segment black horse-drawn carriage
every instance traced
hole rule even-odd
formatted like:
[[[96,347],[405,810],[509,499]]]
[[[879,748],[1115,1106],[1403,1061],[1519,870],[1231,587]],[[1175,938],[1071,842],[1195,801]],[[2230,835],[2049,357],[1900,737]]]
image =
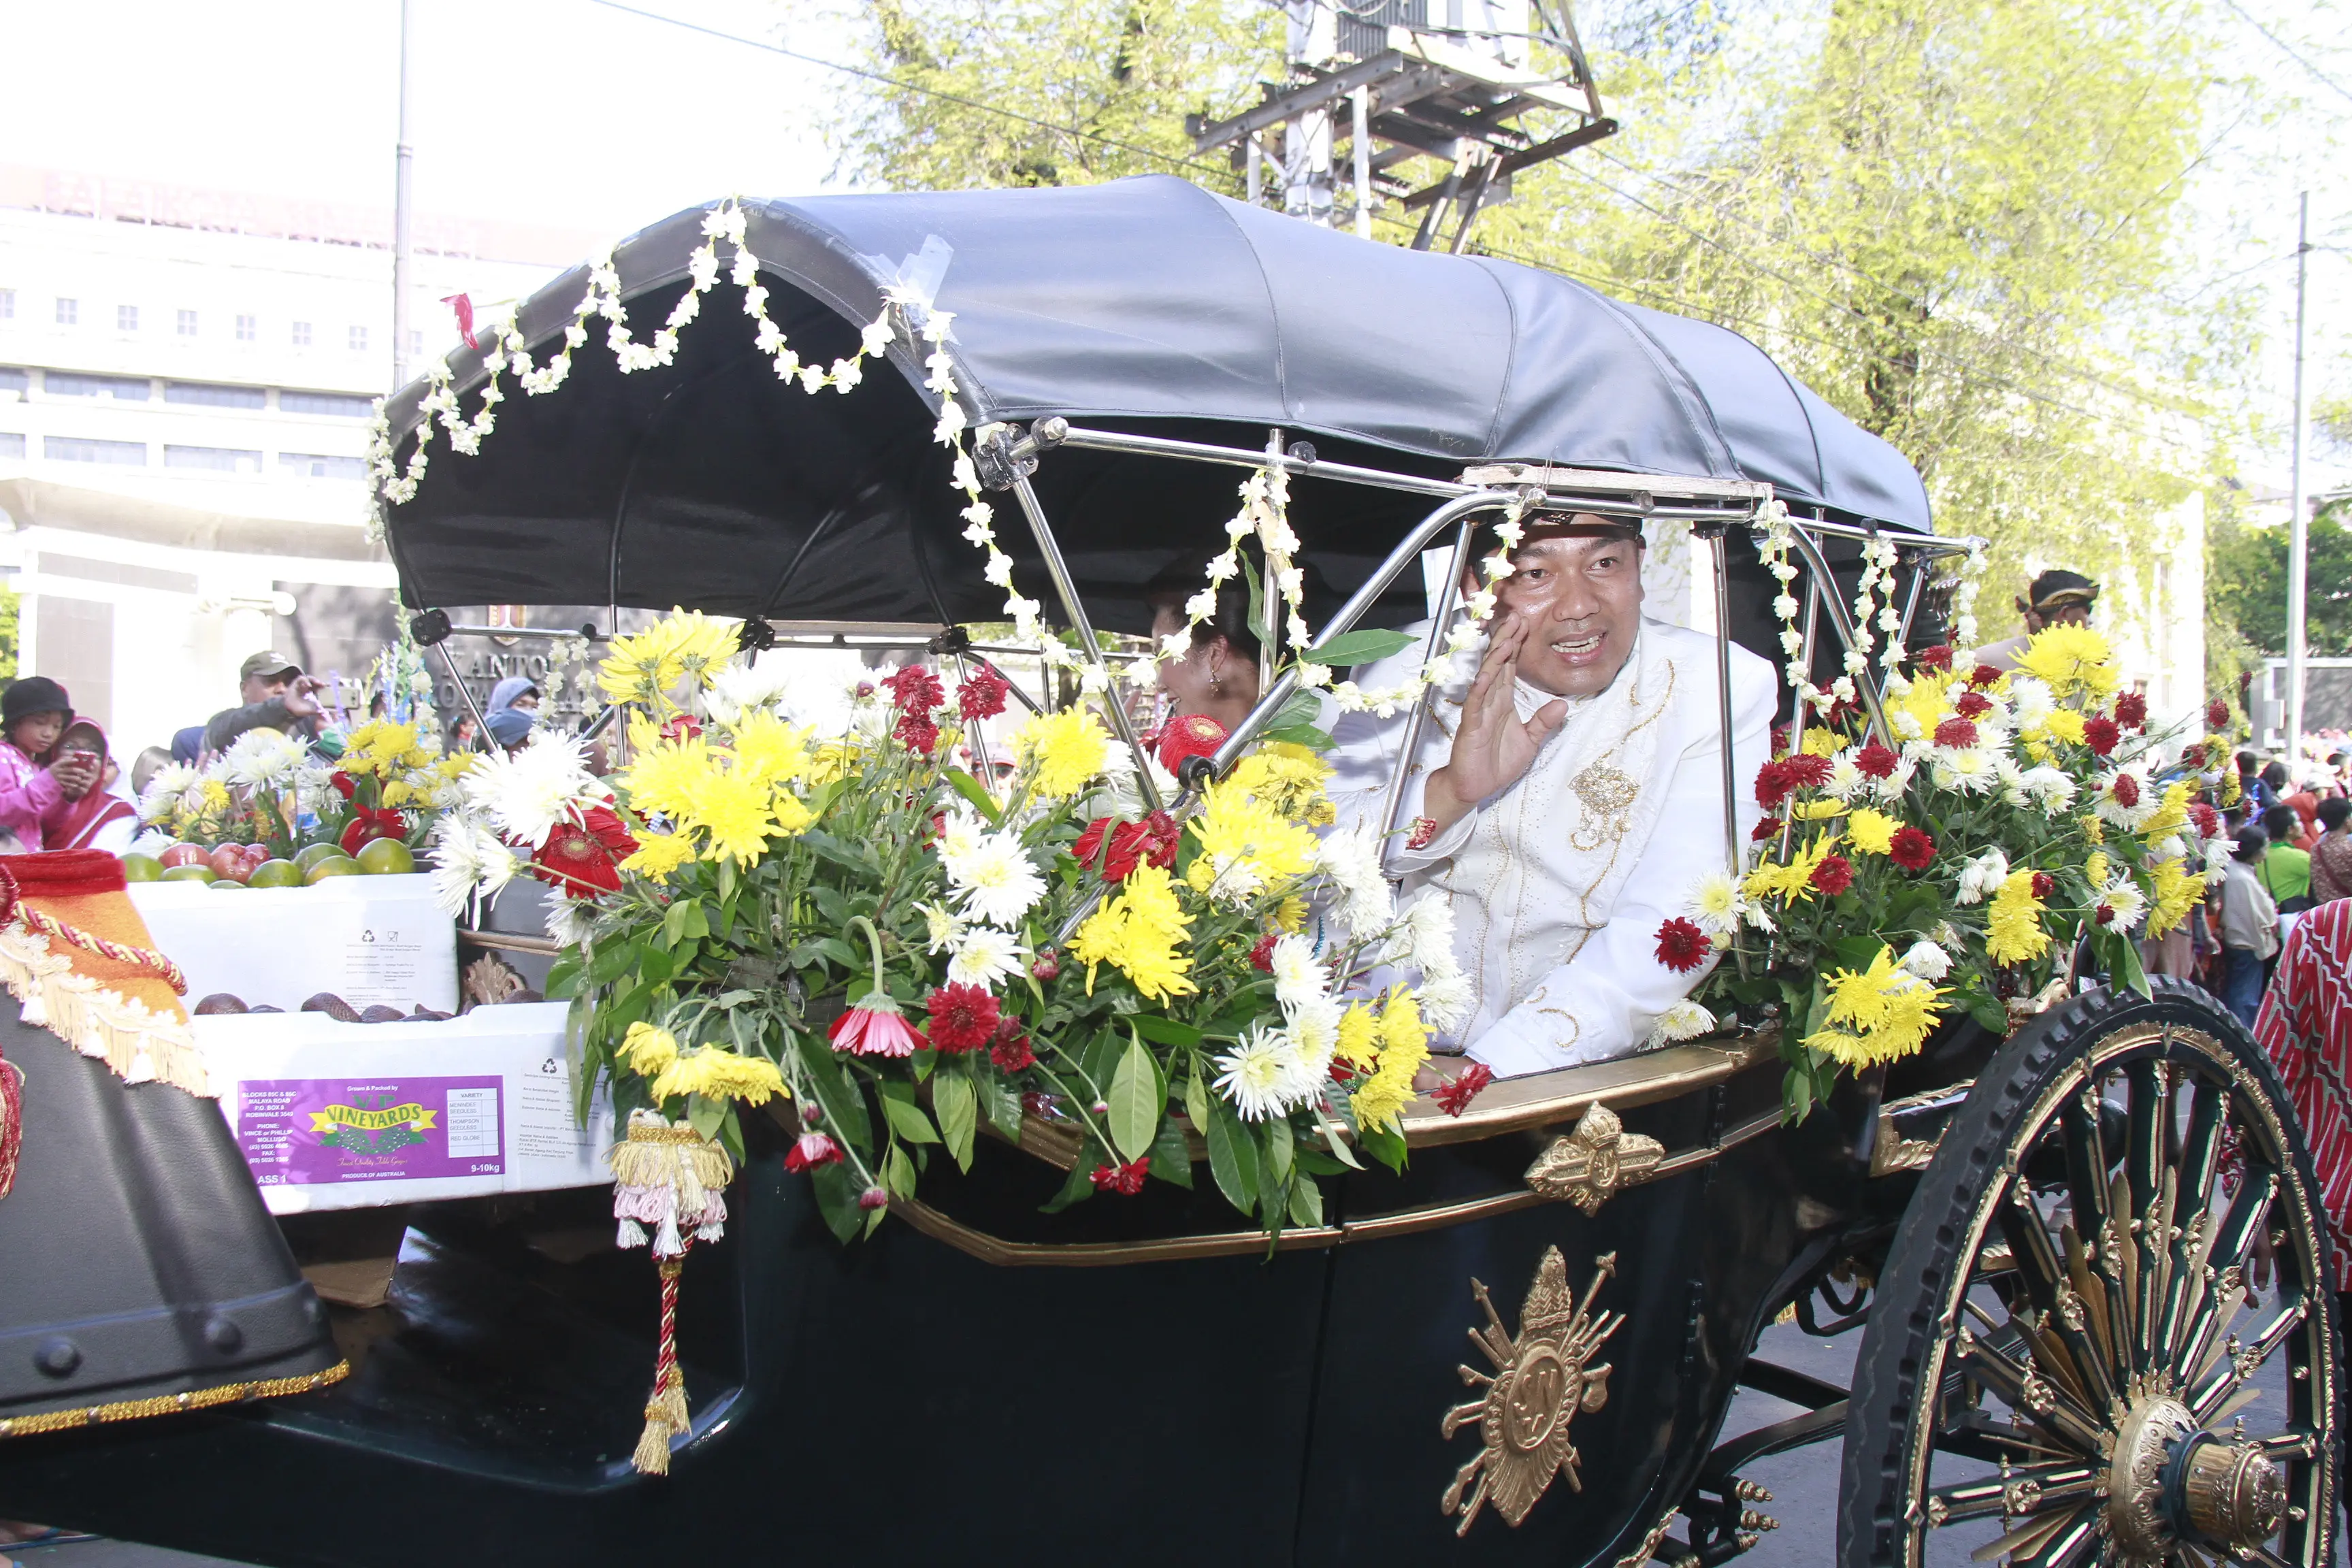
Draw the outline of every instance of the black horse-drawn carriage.
[[[1464,1114],[1409,1113],[1407,1170],[1353,1174],[1319,1225],[1238,1228],[1204,1184],[1043,1214],[1077,1149],[1045,1121],[981,1147],[968,1173],[940,1162],[871,1240],[837,1246],[774,1126],[752,1130],[726,1240],[698,1251],[680,1330],[694,1427],[663,1479],[631,1468],[654,1294],[649,1272],[604,1242],[600,1192],[423,1205],[408,1213],[391,1300],[247,1338],[212,1331],[247,1299],[308,1300],[242,1170],[163,1085],[125,1087],[15,1026],[34,1132],[68,1089],[90,1106],[77,1138],[36,1137],[0,1226],[0,1510],[268,1563],[724,1562],[853,1554],[865,1561],[1717,1563],[1773,1527],[1748,1468],[1792,1447],[1843,1441],[1840,1560],[1854,1568],[2006,1553],[2017,1563],[2329,1562],[2337,1465],[2331,1264],[2310,1163],[2273,1073],[2245,1031],[2201,991],[2161,980],[2149,989],[2068,986],[2004,1038],[1967,1021],[1785,1125],[1779,1043],[1769,1026],[1493,1085]],[[680,214],[526,302],[514,328],[390,405],[387,536],[413,608],[508,602],[698,607],[814,635],[849,622],[919,626],[952,658],[960,626],[1000,615],[965,552],[921,342],[890,341],[891,376],[813,396],[778,359],[851,356],[887,290],[938,312],[983,479],[1023,509],[1013,576],[1080,633],[1144,629],[1141,586],[1175,553],[1215,542],[1237,469],[1281,468],[1304,556],[1339,599],[1330,630],[1422,616],[1421,556],[1513,505],[1628,518],[1688,534],[1722,635],[1767,648],[1777,632],[1753,535],[1773,500],[1790,507],[1821,659],[1854,635],[1843,604],[1867,541],[1895,543],[1903,637],[1934,641],[1939,540],[1912,470],[1729,331],[1632,308],[1527,268],[1371,247],[1161,179],[1090,189],[731,205],[730,282],[697,269],[712,214]],[[1862,1335],[1850,1389],[1751,1356],[1763,1327],[1788,1311],[1811,1331]],[[187,1353],[141,1363],[43,1356],[112,1314],[175,1324]],[[350,1374],[310,1394],[116,1425],[130,1405],[333,1369]],[[668,314],[668,338],[579,353],[580,324]],[[1803,1413],[1719,1443],[1726,1409],[1746,1385]],[[542,356],[490,418],[478,393],[511,344]],[[2284,1420],[2233,1420],[2266,1364],[2286,1369]],[[71,1151],[84,1172],[72,1211],[35,1165]],[[468,447],[414,467],[436,424]]]

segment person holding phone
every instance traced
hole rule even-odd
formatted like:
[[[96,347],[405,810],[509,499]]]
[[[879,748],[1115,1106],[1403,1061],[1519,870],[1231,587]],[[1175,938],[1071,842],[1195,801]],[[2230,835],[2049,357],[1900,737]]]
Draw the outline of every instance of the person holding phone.
[[[58,742],[53,773],[72,763],[70,773],[60,775],[79,781],[87,767],[91,778],[89,784],[61,783],[69,807],[58,826],[48,835],[47,847],[55,849],[99,848],[119,856],[129,851],[140,832],[136,809],[131,802],[111,791],[107,774],[113,771],[103,730],[89,719],[78,717],[69,721]]]
[[[299,665],[268,649],[248,657],[239,668],[241,706],[215,713],[205,726],[201,749],[205,755],[217,755],[246,732],[257,728],[273,728],[306,741],[316,738],[321,709],[317,694],[324,689],[324,680],[306,676]]]
[[[67,690],[53,680],[36,675],[15,680],[0,698],[0,830],[15,839],[13,847],[0,846],[10,852],[33,853],[50,847],[72,805],[66,791],[84,792],[95,786],[101,765],[85,757],[58,758],[58,742],[74,717]]]

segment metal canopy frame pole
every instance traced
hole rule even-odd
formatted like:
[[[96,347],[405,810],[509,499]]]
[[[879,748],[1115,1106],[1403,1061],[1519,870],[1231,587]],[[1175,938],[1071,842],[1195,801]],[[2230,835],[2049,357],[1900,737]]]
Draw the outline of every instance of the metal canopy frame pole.
[[[1850,654],[1857,649],[1856,633],[1840,596],[1837,582],[1818,542],[1809,531],[1810,524],[1790,520],[1790,536],[1815,576],[1819,603],[1827,611],[1832,627],[1843,649]],[[1867,668],[1853,682],[1879,740],[1893,747],[1896,742],[1884,712],[1875,680]]]
[[[1733,743],[1735,723],[1731,691],[1727,542],[1726,531],[1716,531],[1710,534],[1717,646],[1716,661],[1720,728],[1721,769],[1724,790],[1723,814],[1727,870],[1736,877],[1739,874],[1743,858],[1737,817],[1738,782]]]
[[[1410,713],[1397,765],[1392,769],[1380,820],[1380,838],[1382,846],[1396,830],[1403,793],[1435,693],[1433,682],[1423,688]],[[1440,656],[1463,577],[1469,565],[1469,555],[1475,525],[1465,519],[1459,526],[1446,579],[1442,586],[1432,627],[1423,649],[1423,665]]]
[[[1027,476],[1016,477],[1013,488],[1026,518],[1057,596],[1081,644],[1082,653],[1104,680],[1103,697],[1119,737],[1129,748],[1136,763],[1139,787],[1150,810],[1158,811],[1165,807],[1151,773],[1151,763],[1117,693],[1117,676],[1105,658],[1050,523]]]

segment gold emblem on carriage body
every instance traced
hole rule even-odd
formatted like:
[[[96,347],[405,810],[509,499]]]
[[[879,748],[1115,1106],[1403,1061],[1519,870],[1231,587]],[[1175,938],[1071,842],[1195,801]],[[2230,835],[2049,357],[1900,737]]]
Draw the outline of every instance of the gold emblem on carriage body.
[[[1486,1384],[1484,1396],[1446,1412],[1440,1429],[1446,1438],[1475,1421],[1480,1431],[1482,1451],[1463,1466],[1443,1496],[1441,1511],[1460,1516],[1456,1535],[1465,1534],[1482,1506],[1489,1500],[1510,1526],[1518,1526],[1558,1474],[1565,1473],[1572,1489],[1581,1491],[1580,1454],[1569,1438],[1574,1415],[1597,1411],[1606,1405],[1611,1365],[1591,1362],[1601,1344],[1625,1322],[1623,1314],[1592,1311],[1594,1297],[1615,1270],[1615,1252],[1595,1258],[1595,1271],[1580,1300],[1570,1290],[1564,1259],[1557,1246],[1543,1253],[1519,1315],[1517,1335],[1507,1333],[1485,1285],[1474,1278],[1471,1290],[1488,1318],[1487,1327],[1469,1329],[1470,1338],[1496,1367],[1493,1376],[1465,1364],[1457,1369],[1466,1385]]]
[[[1543,1198],[1570,1201],[1587,1215],[1594,1215],[1618,1189],[1644,1183],[1664,1156],[1663,1145],[1654,1138],[1623,1132],[1620,1118],[1605,1105],[1596,1103],[1588,1108],[1572,1132],[1555,1141],[1530,1166],[1524,1176],[1529,1188]]]

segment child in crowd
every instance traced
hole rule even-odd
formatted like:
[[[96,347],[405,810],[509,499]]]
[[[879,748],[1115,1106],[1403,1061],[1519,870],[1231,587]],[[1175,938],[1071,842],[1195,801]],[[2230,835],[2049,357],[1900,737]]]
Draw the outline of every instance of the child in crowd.
[[[2268,837],[2261,827],[2250,824],[2237,830],[2235,845],[2218,894],[2224,962],[2222,1001],[2251,1029],[2258,1013],[2263,991],[2266,962],[2279,950],[2277,909],[2256,870],[2270,847]]]
[[[58,761],[51,755],[73,716],[68,694],[56,681],[36,676],[15,680],[0,698],[0,836],[14,842],[0,843],[0,852],[33,853],[44,849],[70,810],[68,785],[78,795],[96,785],[100,764],[84,755]]]

